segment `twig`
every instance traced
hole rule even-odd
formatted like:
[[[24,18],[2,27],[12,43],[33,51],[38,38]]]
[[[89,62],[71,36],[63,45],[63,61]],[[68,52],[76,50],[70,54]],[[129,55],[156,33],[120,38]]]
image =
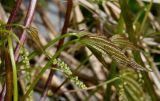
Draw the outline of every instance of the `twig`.
[[[69,22],[72,8],[73,2],[72,4],[72,0],[68,0],[67,5],[67,9],[66,13],[65,18],[64,26],[63,26],[61,35],[65,34],[67,31],[68,25],[69,27]],[[40,101],[44,101],[46,96],[51,83],[53,76],[54,72],[55,71],[51,70],[48,78],[44,88],[44,91],[40,99]],[[64,42],[64,38],[60,40],[59,41],[57,46],[57,50],[58,50],[62,47]]]
[[[28,10],[27,15],[25,19],[24,25],[25,27],[29,27],[32,21],[36,6],[37,2],[37,0],[30,0],[30,2]],[[21,45],[23,45],[26,39],[26,33],[24,29],[23,31],[20,38],[20,43],[22,44],[18,44],[16,47],[15,52],[15,61],[17,62],[18,61],[19,53],[19,52]]]

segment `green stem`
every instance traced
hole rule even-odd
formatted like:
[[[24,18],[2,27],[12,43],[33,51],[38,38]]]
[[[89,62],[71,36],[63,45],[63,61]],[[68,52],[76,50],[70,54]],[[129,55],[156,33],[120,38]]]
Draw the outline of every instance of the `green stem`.
[[[18,101],[18,92],[17,81],[17,77],[16,64],[14,58],[14,54],[13,49],[11,36],[9,34],[8,39],[9,52],[10,54],[11,60],[13,72],[13,83],[14,91],[13,96],[14,94],[13,98],[14,96],[14,101]]]
[[[127,2],[129,1],[127,0],[119,0],[122,11],[122,13],[121,13],[124,19],[126,26],[126,30],[129,36],[129,40],[135,44],[136,45],[137,45],[137,41],[139,41],[136,36],[137,36],[137,33],[134,32],[138,32],[139,31],[134,31],[133,26],[134,21],[130,19],[135,17],[130,13],[132,12],[128,9],[129,7],[129,6]],[[157,101],[157,99],[158,99],[153,87],[153,86],[150,79],[149,78],[147,73],[146,72],[142,72],[142,75],[144,80],[144,84],[145,84],[143,88],[146,90],[147,90],[147,92],[150,96],[152,100],[153,101]],[[136,61],[138,63],[142,65],[143,65],[142,59],[140,55],[140,52],[133,52],[134,58]],[[145,17],[142,23],[142,27],[141,27],[142,29],[144,25],[147,17],[146,15]],[[148,10],[149,10],[152,5],[152,3],[150,3]],[[147,16],[148,14],[146,13]]]
[[[43,50],[45,50],[54,44],[54,43],[63,38],[71,36],[75,36],[79,38],[80,37],[82,37],[77,33],[67,33],[69,34],[65,34],[61,36],[59,36],[47,43],[48,44],[44,46]],[[37,50],[37,51],[32,52],[29,56],[29,59],[35,58],[34,57],[42,52],[42,51]],[[80,34],[81,34],[81,33],[80,32]],[[82,32],[82,34],[83,34],[83,33]]]
[[[73,90],[67,91],[67,93],[75,92],[80,91],[85,91],[95,89],[102,86],[107,85],[110,83],[114,82],[121,79],[126,76],[130,74],[131,73],[125,73],[125,74],[120,76],[114,77],[111,79],[99,84],[98,85],[89,87],[84,89],[76,90],[77,91]]]
[[[150,4],[148,6],[144,17],[141,25],[139,33],[142,33],[143,28],[144,28],[146,21],[151,9],[153,2],[153,0],[151,0]]]
[[[112,62],[111,66],[109,70],[108,80],[112,80],[113,78],[116,74],[115,75],[116,71],[116,66],[115,62]],[[110,101],[111,96],[112,94],[111,95],[112,91],[111,93],[111,87],[113,83],[111,83],[107,85],[104,98],[105,98],[105,101]]]
[[[150,96],[152,100],[153,101],[157,101],[157,99],[158,99],[154,90],[153,84],[151,82],[147,73],[148,72],[142,72],[141,71],[144,82],[144,86]],[[134,57],[137,62],[138,63],[142,65],[143,63],[143,61],[142,60],[139,52],[134,52]]]
[[[38,75],[35,79],[34,81],[30,86],[25,95],[23,96],[22,101],[25,101],[26,97],[28,96],[35,86],[41,77],[48,68],[50,68],[51,65],[54,59],[58,57],[56,56],[60,56],[59,55],[64,49],[65,48],[72,43],[76,42],[78,40],[73,40],[71,41],[70,41],[63,45],[55,54],[52,58],[51,57],[45,66],[44,66]]]

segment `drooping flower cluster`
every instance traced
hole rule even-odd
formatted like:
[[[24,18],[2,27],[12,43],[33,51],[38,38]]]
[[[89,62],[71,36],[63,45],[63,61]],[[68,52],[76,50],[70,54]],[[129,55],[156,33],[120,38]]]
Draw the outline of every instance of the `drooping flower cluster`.
[[[53,62],[53,64],[57,65],[61,68],[59,69],[62,70],[65,74],[66,76],[67,74],[68,79],[74,83],[79,87],[82,89],[83,89],[87,88],[85,84],[81,81],[79,80],[77,76],[74,76],[72,72],[66,63],[64,63],[61,59],[57,58],[59,59],[54,59]]]

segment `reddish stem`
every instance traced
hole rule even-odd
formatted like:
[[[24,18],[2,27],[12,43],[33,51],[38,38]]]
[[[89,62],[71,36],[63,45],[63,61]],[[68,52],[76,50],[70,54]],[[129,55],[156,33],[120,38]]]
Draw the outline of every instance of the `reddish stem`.
[[[13,9],[7,23],[8,24],[14,23],[13,22],[16,16],[17,12],[20,7],[22,0],[17,0],[16,3],[16,4]]]
[[[29,27],[32,21],[36,6],[37,2],[37,0],[30,0],[30,2],[28,10],[27,15],[25,19],[24,25],[25,27]],[[19,57],[19,53],[21,45],[23,45],[26,39],[26,35],[27,35],[24,29],[23,31],[20,38],[20,43],[22,44],[18,44],[16,47],[15,52],[15,61],[17,62]]]
[[[69,24],[71,12],[73,4],[72,0],[68,0],[67,5],[67,9],[65,17],[65,21],[62,29],[61,35],[62,35],[66,33],[67,33],[67,31]],[[52,70],[50,70],[50,73],[46,82],[43,93],[40,99],[40,101],[44,101],[47,94],[49,88],[51,84],[52,79],[54,74],[54,71]],[[62,47],[64,42],[64,38],[60,40],[59,41],[57,47],[57,51]],[[56,67],[55,65],[54,67]]]

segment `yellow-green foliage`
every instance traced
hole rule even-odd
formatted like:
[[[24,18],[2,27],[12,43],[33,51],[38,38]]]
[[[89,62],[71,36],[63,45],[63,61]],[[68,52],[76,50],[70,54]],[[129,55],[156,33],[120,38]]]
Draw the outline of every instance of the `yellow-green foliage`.
[[[121,70],[120,73],[120,75],[122,75],[126,73],[126,72],[130,74],[126,76],[122,76],[118,85],[118,92],[119,100],[122,101],[146,101],[147,99],[146,97],[145,99],[145,94],[142,88],[142,83],[140,83],[138,79],[139,79],[139,77],[136,72],[135,72],[131,70],[123,69],[125,70]]]
[[[122,50],[118,45],[117,47],[117,43],[114,43],[116,42],[112,40],[111,42],[108,38],[104,37],[106,36],[91,35],[87,35],[81,39],[80,42],[84,44],[89,47],[93,48],[98,51],[102,53],[103,54],[107,54],[114,60],[119,64],[124,66],[126,67],[130,67],[136,69],[143,70],[147,70],[147,69],[136,63],[136,62],[129,58],[125,56],[125,55]],[[129,41],[126,45],[128,44],[128,48],[129,47],[133,46],[133,43],[132,45]],[[124,44],[124,42],[128,42],[124,40],[125,41],[121,41],[122,44]],[[120,41],[119,42],[120,44]]]

